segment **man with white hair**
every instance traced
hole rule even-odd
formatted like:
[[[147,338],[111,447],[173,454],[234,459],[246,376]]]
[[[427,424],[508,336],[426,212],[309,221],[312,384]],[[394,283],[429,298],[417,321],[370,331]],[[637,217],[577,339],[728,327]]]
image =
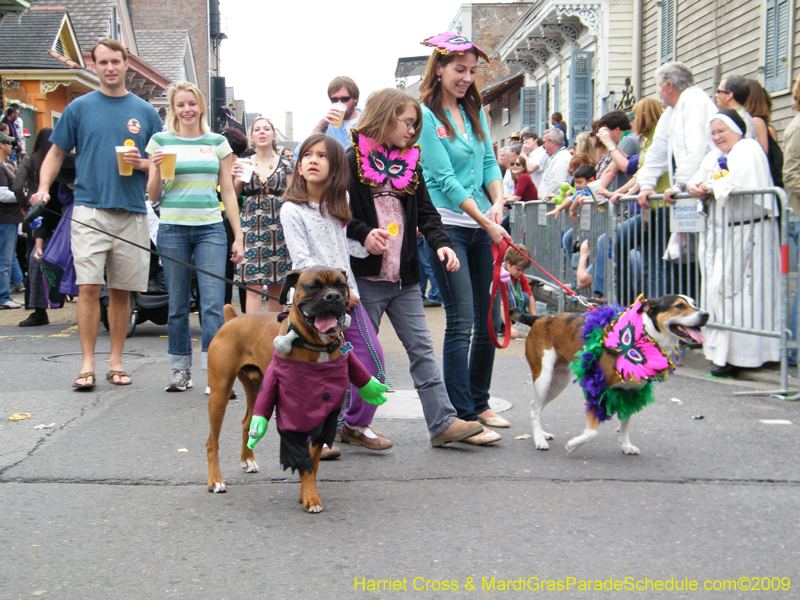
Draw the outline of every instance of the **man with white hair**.
[[[688,67],[681,63],[674,62],[662,65],[656,72],[656,79],[662,100],[668,107],[659,119],[650,148],[647,153],[647,159],[637,175],[641,191],[637,200],[642,207],[649,208],[647,196],[655,193],[656,180],[665,172],[669,171],[671,187],[664,193],[664,199],[670,204],[674,203],[673,195],[685,191],[687,182],[697,171],[702,160],[712,147],[709,132],[709,120],[717,112],[717,108],[703,89],[694,85],[693,76]]]
[[[543,146],[549,158],[542,177],[541,186],[538,191],[540,200],[558,196],[561,184],[567,182],[569,177],[569,165],[572,158],[571,154],[564,146],[564,134],[559,128],[552,128],[545,131],[543,135]]]
[[[649,287],[645,290],[648,297],[657,297],[667,293],[676,293],[680,274],[671,270],[668,277],[666,264],[661,261],[670,237],[669,209],[666,205],[674,204],[676,194],[686,191],[686,184],[699,168],[702,160],[712,147],[709,131],[709,123],[712,116],[717,113],[717,108],[703,89],[694,85],[693,74],[685,64],[675,62],[662,65],[656,72],[655,76],[662,100],[668,107],[659,119],[644,165],[636,173],[640,189],[637,201],[643,209],[650,209],[649,195],[655,194],[656,181],[665,171],[669,173],[671,187],[664,192],[664,200],[653,205],[650,229],[654,238],[648,252]]]

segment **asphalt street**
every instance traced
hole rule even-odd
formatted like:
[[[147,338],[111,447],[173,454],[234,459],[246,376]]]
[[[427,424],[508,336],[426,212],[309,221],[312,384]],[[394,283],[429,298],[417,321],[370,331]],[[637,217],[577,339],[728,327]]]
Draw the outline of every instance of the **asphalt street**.
[[[529,417],[530,374],[520,341],[497,353],[491,394],[510,408],[502,413],[513,424],[496,446],[431,448],[423,420],[379,411],[375,423],[395,447],[380,454],[342,443],[342,459],[321,464],[318,482],[325,511],[318,515],[305,514],[297,501],[300,478],[278,467],[278,437],[273,425],[255,451],[260,473],[244,474],[238,460],[244,400],[230,402],[221,438],[221,466],[229,492],[217,495],[206,492],[208,419],[205,375],[196,369],[191,391],[167,394],[166,327],[143,323],[126,343],[126,367],[134,380],[130,387],[113,387],[103,376],[109,336],[101,329],[98,345],[99,385],[92,391],[73,391],[71,384],[79,369],[79,339],[68,309],[52,312],[49,327],[19,329],[23,311],[5,311],[0,322],[0,507],[0,599],[66,599],[421,598],[800,598],[800,475],[798,471],[800,404],[773,397],[739,397],[732,394],[761,384],[711,381],[690,368],[671,376],[657,388],[658,402],[633,418],[631,440],[642,450],[639,456],[623,456],[616,440],[616,422],[603,425],[598,439],[568,455],[563,444],[584,430],[583,398],[573,385],[544,411],[544,428],[556,436],[549,451],[536,451],[532,439],[514,439],[532,433]],[[381,325],[388,374],[397,391],[413,390],[405,355],[387,321]],[[426,309],[440,357],[443,309]],[[30,413],[29,420],[9,421],[13,413]]]

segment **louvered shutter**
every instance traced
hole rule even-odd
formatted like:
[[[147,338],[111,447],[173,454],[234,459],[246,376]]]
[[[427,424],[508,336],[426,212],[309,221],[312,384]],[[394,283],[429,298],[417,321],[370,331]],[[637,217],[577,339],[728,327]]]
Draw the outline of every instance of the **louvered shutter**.
[[[589,130],[592,118],[592,65],[593,53],[585,51],[572,51],[572,57],[570,75],[570,116],[572,131],[570,138],[574,140],[578,133]]]
[[[659,56],[661,64],[675,61],[675,25],[676,11],[675,0],[661,0],[660,46],[660,51]]]
[[[537,121],[538,89],[535,87],[522,87],[520,93],[520,129],[527,127],[534,129]]]
[[[764,66],[765,80],[764,87],[769,92],[775,92],[787,88],[788,41],[789,33],[789,0],[767,0],[765,43],[765,55]]]
[[[539,129],[538,132],[541,136],[545,130],[549,128],[548,100],[549,102],[548,93],[548,85],[545,81],[540,87],[539,103],[540,107]]]

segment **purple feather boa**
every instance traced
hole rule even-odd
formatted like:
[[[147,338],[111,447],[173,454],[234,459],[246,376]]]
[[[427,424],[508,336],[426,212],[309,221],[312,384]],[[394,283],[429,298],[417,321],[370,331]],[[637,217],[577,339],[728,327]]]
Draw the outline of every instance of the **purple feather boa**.
[[[577,359],[580,374],[579,383],[584,392],[586,400],[586,410],[596,416],[600,422],[610,420],[613,416],[608,413],[602,400],[603,394],[607,388],[605,375],[599,365],[597,347],[602,341],[602,330],[618,316],[625,309],[606,305],[597,308],[587,314],[585,323],[582,330],[582,339],[586,342],[590,336],[596,338],[587,350],[578,354]]]
[[[616,318],[622,311],[622,307],[616,307],[608,305],[603,305],[587,313],[585,323],[582,330],[582,339],[586,340],[589,334],[597,328],[603,328]]]

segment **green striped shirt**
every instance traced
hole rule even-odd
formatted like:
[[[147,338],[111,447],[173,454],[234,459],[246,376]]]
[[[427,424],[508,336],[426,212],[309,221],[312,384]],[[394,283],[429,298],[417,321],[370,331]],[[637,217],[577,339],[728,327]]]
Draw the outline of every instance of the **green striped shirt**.
[[[221,222],[222,218],[218,196],[216,191],[221,160],[232,152],[227,140],[224,136],[213,133],[207,133],[198,138],[182,138],[166,132],[154,134],[146,148],[147,153],[152,154],[158,150],[177,152],[175,179],[167,182],[162,199],[160,219],[162,223],[169,224],[195,226]]]

